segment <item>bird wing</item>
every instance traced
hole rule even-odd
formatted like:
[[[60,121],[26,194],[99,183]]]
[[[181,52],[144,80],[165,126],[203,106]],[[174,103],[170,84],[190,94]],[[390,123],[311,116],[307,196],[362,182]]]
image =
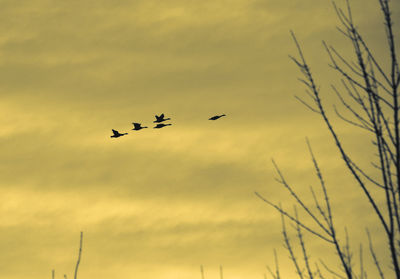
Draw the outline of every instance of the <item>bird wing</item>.
[[[131,123],[133,124],[135,129],[137,129],[141,127],[141,124],[139,123]]]
[[[115,135],[119,135],[119,132],[116,130],[112,129],[113,134]]]
[[[161,120],[162,119],[164,118],[164,114],[163,112],[160,116]]]

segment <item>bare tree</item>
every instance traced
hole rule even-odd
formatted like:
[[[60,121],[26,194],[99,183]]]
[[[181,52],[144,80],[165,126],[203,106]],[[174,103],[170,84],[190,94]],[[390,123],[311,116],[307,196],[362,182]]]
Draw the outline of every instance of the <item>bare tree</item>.
[[[374,249],[369,232],[368,233],[370,255],[380,277],[400,278],[400,156],[399,95],[400,73],[394,33],[394,27],[389,0],[378,0],[383,18],[387,41],[387,53],[390,63],[388,70],[380,63],[364,39],[354,22],[349,2],[346,0],[346,10],[339,8],[333,3],[340,25],[338,29],[352,45],[354,60],[347,59],[334,47],[322,42],[330,59],[330,67],[341,75],[342,88],[332,87],[342,106],[342,111],[335,108],[336,115],[348,124],[363,130],[373,137],[372,146],[374,152],[371,156],[373,171],[361,167],[354,159],[354,154],[347,150],[332,123],[332,117],[328,115],[323,98],[301,48],[293,32],[291,33],[298,52],[298,57],[290,57],[300,70],[303,76],[300,80],[306,87],[307,98],[295,97],[312,111],[321,117],[334,141],[344,163],[375,215],[387,241],[387,253],[391,260],[392,270],[385,273]],[[298,208],[303,209],[313,223],[311,226],[307,219],[299,219],[296,208],[293,214],[285,210],[282,206],[272,202],[256,192],[257,196],[281,213],[284,243],[299,278],[327,278],[325,274],[329,273],[329,278],[366,278],[368,272],[364,270],[362,245],[359,250],[360,259],[359,270],[355,271],[353,259],[354,250],[350,248],[347,231],[345,241],[339,239],[337,227],[335,223],[329,193],[319,166],[307,139],[311,157],[323,196],[317,196],[311,186],[314,205],[310,206],[295,192],[293,186],[288,183],[277,164],[273,161],[278,175],[277,181],[288,191]],[[303,237],[304,232],[310,233],[315,237],[321,239],[333,248],[341,265],[341,270],[334,270],[322,261],[311,263]],[[285,218],[289,219],[294,226],[301,251],[301,262],[293,251],[293,244],[287,233]],[[324,268],[321,272],[320,265]]]

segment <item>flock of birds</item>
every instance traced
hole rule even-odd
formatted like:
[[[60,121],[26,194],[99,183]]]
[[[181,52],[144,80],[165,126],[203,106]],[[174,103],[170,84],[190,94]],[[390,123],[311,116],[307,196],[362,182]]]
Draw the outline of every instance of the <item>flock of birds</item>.
[[[161,115],[155,115],[156,120],[152,122],[158,124],[154,127],[152,128],[157,129],[158,129],[162,128],[166,126],[170,126],[173,124],[167,123],[161,123],[172,119],[168,118],[165,118],[165,116],[163,112]],[[117,138],[126,135],[128,135],[128,133],[120,133],[119,131],[112,129],[113,135],[112,134],[111,138]],[[133,122],[134,127],[135,128],[131,129],[137,131],[148,127],[140,125],[142,124]],[[224,114],[220,114],[222,115],[216,115],[209,118],[209,120],[216,120],[224,116],[227,116]]]

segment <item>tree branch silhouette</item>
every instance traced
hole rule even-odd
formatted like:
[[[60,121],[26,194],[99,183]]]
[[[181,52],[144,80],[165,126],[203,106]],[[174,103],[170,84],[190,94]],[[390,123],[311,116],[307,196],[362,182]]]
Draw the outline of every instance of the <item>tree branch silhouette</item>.
[[[323,41],[323,46],[330,60],[329,66],[340,75],[343,88],[331,87],[340,102],[341,108],[333,107],[337,116],[348,125],[366,131],[367,135],[373,137],[372,144],[371,163],[379,173],[363,168],[355,161],[351,151],[346,148],[333,123],[332,118],[327,112],[324,98],[321,90],[316,81],[299,42],[291,30],[291,35],[298,53],[297,56],[289,56],[302,74],[300,81],[306,88],[306,98],[295,96],[306,108],[319,115],[331,136],[343,162],[378,220],[388,244],[386,251],[392,262],[392,271],[384,271],[375,251],[368,230],[369,253],[380,277],[385,278],[385,273],[393,272],[393,275],[386,275],[392,278],[400,279],[400,128],[399,112],[400,108],[399,96],[400,74],[394,28],[389,0],[377,0],[382,14],[387,42],[387,56],[390,63],[388,71],[380,64],[360,32],[354,21],[349,1],[346,0],[346,9],[339,8],[334,1],[333,6],[340,23],[339,31],[351,45],[354,61],[346,58],[334,47]],[[320,269],[317,262],[312,266],[303,236],[303,231],[324,241],[332,247],[341,265],[339,270],[332,269],[321,260],[319,262],[332,277],[352,279],[366,279],[369,271],[365,269],[362,245],[359,246],[359,271],[355,272],[353,260],[354,251],[350,246],[347,230],[344,245],[338,236],[327,188],[320,168],[307,138],[307,144],[322,193],[319,197],[310,186],[314,206],[309,206],[287,181],[274,160],[273,164],[278,175],[277,182],[286,189],[296,205],[306,212],[306,217],[310,219],[312,225],[297,216],[297,208],[292,215],[282,207],[256,192],[258,197],[278,211],[282,217],[282,233],[285,245],[299,278],[324,278],[324,274]],[[285,221],[286,217],[294,226],[304,264],[302,268],[286,229]],[[278,269],[274,274],[279,274]]]

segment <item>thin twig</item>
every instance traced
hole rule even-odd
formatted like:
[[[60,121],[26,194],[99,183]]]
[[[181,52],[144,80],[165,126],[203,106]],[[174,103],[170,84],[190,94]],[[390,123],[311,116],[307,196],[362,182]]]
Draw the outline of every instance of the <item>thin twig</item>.
[[[78,268],[80,263],[82,251],[83,234],[83,232],[81,232],[80,235],[80,243],[78,257],[75,269],[74,278],[75,279],[77,279]]]

